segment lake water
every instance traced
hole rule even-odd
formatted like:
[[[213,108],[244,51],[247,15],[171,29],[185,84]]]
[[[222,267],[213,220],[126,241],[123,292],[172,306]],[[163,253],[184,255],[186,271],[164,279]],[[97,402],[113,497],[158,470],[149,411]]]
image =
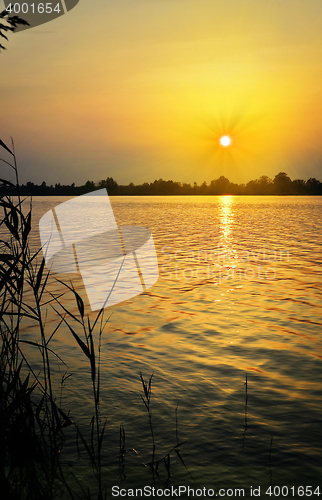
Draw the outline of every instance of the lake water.
[[[148,416],[141,398],[140,371],[146,379],[153,373],[151,406],[156,445],[156,457],[162,457],[179,441],[186,441],[179,449],[189,472],[172,453],[172,481],[193,487],[236,488],[262,487],[262,496],[269,485],[317,485],[321,479],[322,411],[322,286],[322,197],[183,196],[179,197],[110,197],[117,224],[148,227],[152,232],[158,255],[160,277],[157,283],[146,292],[106,310],[106,318],[110,317],[102,336],[101,361],[101,417],[107,421],[104,461],[106,481],[128,488],[151,484],[151,473],[142,465],[150,462],[152,447]],[[89,436],[92,407],[89,363],[67,328],[60,327],[50,345],[65,361],[72,376],[65,382],[62,397],[64,406]],[[33,204],[34,214],[33,245],[39,245],[38,221],[45,212],[69,198],[65,197],[35,197]],[[62,457],[70,467],[88,473],[84,453],[79,460],[74,437],[68,434]],[[127,453],[123,472],[118,470],[119,432],[120,423],[125,427]],[[47,323],[48,333],[57,323],[57,316],[49,310]],[[53,278],[66,279],[63,274],[52,275],[49,287],[57,292],[60,288]],[[75,304],[68,293],[62,303],[76,312]],[[35,338],[34,330],[26,324],[25,338]],[[160,486],[166,478],[165,467],[160,463]],[[65,373],[63,367],[57,365],[57,375]],[[85,296],[78,279],[78,290]],[[245,386],[247,373],[247,406]]]

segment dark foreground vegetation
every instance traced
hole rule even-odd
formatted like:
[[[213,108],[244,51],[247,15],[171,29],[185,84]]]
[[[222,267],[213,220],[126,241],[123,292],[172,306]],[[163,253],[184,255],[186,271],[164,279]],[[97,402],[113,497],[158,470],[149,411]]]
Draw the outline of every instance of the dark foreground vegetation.
[[[322,182],[314,178],[310,178],[306,181],[301,179],[291,180],[289,176],[284,172],[280,172],[273,180],[264,175],[258,179],[250,181],[246,184],[238,184],[230,182],[226,177],[222,176],[208,184],[204,181],[201,185],[176,182],[171,180],[166,181],[162,179],[156,180],[151,183],[120,185],[111,177],[96,182],[92,181],[88,181],[83,185],[75,187],[75,183],[68,185],[57,184],[48,186],[44,181],[41,185],[37,185],[31,182],[20,186],[20,193],[24,196],[43,196],[58,195],[75,196],[85,194],[98,189],[106,188],[109,195],[121,196],[142,195],[221,195],[229,194],[232,195],[322,195]],[[0,194],[5,195],[13,195],[17,194],[15,187],[0,183]]]
[[[108,322],[104,317],[104,309],[95,314],[87,314],[86,304],[71,284],[56,280],[63,288],[62,292],[51,293],[48,287],[49,277],[41,251],[32,252],[29,243],[32,220],[32,208],[30,200],[22,198],[18,181],[18,174],[13,145],[10,150],[0,139],[0,144],[11,156],[11,162],[3,160],[14,172],[16,182],[3,180],[4,185],[14,189],[18,197],[0,196],[0,429],[0,499],[7,500],[107,499],[106,473],[103,474],[102,457],[108,455],[105,433],[106,421],[100,410],[100,359],[101,337]],[[62,404],[61,391],[71,375],[67,370],[67,365],[55,350],[55,337],[61,328],[71,336],[83,355],[90,368],[87,382],[92,390],[92,408],[86,416],[86,424],[78,422],[78,417]],[[146,410],[151,439],[151,452],[144,464],[138,459],[138,465],[142,465],[142,483],[149,482],[145,470],[150,471],[150,480],[153,484],[157,478],[170,483],[170,457],[184,466],[180,450],[181,443],[177,440],[169,446],[167,454],[159,453],[155,441],[151,409],[152,375],[147,381],[142,374],[138,374],[138,386],[142,388],[142,402]],[[72,471],[67,471],[64,450],[66,427],[80,447],[79,451],[85,456],[88,469],[93,471],[93,481],[89,487],[88,478],[76,477]],[[125,429],[121,424],[119,443],[119,479],[124,480],[126,460]],[[54,326],[46,321],[49,306],[56,319]],[[26,336],[26,324],[33,337]],[[66,300],[64,290],[69,296]]]

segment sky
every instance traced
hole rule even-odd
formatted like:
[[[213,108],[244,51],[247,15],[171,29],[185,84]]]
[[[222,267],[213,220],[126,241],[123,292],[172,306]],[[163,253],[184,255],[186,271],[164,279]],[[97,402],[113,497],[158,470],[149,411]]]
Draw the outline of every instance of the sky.
[[[0,139],[9,144],[13,136],[21,182],[75,184],[112,177],[120,184],[151,182],[160,178],[184,182],[208,182],[224,174],[230,181],[241,183],[266,175],[272,178],[282,170],[293,179],[315,177],[322,181],[322,2],[318,0],[131,0],[114,1],[98,0],[80,0],[77,6],[59,18],[28,30],[10,35],[8,42],[2,41],[8,50],[0,52]],[[219,142],[222,135],[230,135],[230,147],[222,147]],[[2,163],[0,177],[12,175]]]

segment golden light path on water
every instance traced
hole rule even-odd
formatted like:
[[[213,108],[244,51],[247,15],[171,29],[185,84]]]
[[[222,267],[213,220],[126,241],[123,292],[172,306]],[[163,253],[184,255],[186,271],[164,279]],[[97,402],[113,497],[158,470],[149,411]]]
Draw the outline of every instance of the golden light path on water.
[[[223,242],[228,243],[228,237],[231,231],[231,227],[233,222],[232,215],[233,217],[232,210],[233,196],[232,196],[226,195],[228,196],[223,196],[219,198],[220,202],[221,216],[222,232],[222,236]]]

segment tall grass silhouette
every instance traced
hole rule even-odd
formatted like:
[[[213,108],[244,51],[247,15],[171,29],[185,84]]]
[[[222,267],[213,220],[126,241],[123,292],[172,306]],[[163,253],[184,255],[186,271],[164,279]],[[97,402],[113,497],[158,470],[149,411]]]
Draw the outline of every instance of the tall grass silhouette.
[[[158,457],[156,455],[156,446],[152,416],[151,402],[152,390],[152,383],[153,373],[146,382],[143,375],[140,371],[140,377],[143,390],[143,397],[141,394],[141,398],[144,404],[148,414],[151,436],[152,448],[151,461],[146,464],[152,474],[153,485],[155,485],[156,477],[160,480],[159,469],[162,463],[163,464],[167,474],[165,483],[168,487],[170,484],[171,472],[170,470],[171,456],[177,456],[191,477],[193,479],[184,461],[180,452],[180,448],[185,442],[179,442],[178,437],[178,425],[177,414],[178,404],[175,410],[176,422],[176,444],[170,448],[170,450],[165,454]]]
[[[9,161],[0,158],[14,172],[14,182],[4,179],[0,182],[13,188],[16,196],[0,196],[2,215],[0,226],[0,332],[1,337],[0,354],[0,498],[7,500],[33,500],[63,498],[83,498],[103,500],[107,498],[107,492],[103,479],[102,460],[106,420],[102,424],[100,412],[100,399],[101,339],[109,319],[104,319],[104,309],[100,310],[94,319],[86,314],[83,300],[72,284],[56,280],[67,292],[72,294],[76,307],[76,313],[70,302],[64,301],[64,293],[51,293],[48,288],[49,275],[40,248],[32,253],[30,245],[30,235],[32,223],[32,200],[22,198],[20,194],[17,164],[13,140],[11,149],[0,140],[0,145],[10,156]],[[52,347],[55,336],[61,327],[67,328],[90,366],[90,382],[92,389],[93,411],[91,418],[91,436],[87,437],[75,417],[62,408],[61,395],[64,385],[72,374],[67,374],[65,362]],[[90,461],[96,483],[91,489],[72,473],[66,474],[61,458],[65,438],[64,431],[66,427],[74,427],[77,442],[81,443]],[[177,417],[176,412],[176,433],[177,443],[164,455],[157,458],[151,408],[152,376],[147,382],[140,373],[143,390],[142,400],[148,413],[152,447],[151,461],[147,465],[152,472],[153,484],[159,475],[159,467],[163,464],[166,471],[166,483],[170,481],[170,456],[175,454],[186,468],[178,447],[183,444],[178,442]],[[125,479],[125,429],[121,425],[119,462],[121,479]],[[65,369],[58,390],[53,364],[55,358]],[[55,313],[56,322],[51,330],[46,322],[47,307]],[[26,339],[22,334],[26,321],[32,325],[32,340]],[[33,363],[28,359],[24,346],[32,350]],[[40,355],[36,370],[34,359]],[[94,339],[98,339],[96,348]]]
[[[12,162],[1,159],[14,171],[15,183],[1,178],[2,183],[15,187],[17,196],[15,201],[10,197],[1,197],[0,204],[3,214],[0,224],[2,230],[0,244],[0,293],[1,298],[0,321],[1,344],[0,361],[0,403],[1,407],[0,422],[0,440],[1,446],[0,473],[3,498],[35,499],[60,497],[62,486],[73,499],[75,494],[69,486],[60,462],[60,455],[64,441],[63,428],[73,424],[90,459],[98,485],[97,499],[103,499],[101,457],[105,425],[101,426],[99,414],[100,388],[100,344],[103,327],[103,310],[100,311],[93,323],[84,315],[84,303],[73,287],[63,284],[73,291],[79,314],[79,319],[62,304],[61,295],[54,295],[46,290],[49,275],[49,271],[45,272],[45,262],[38,251],[32,253],[29,244],[29,237],[31,229],[32,205],[31,199],[26,213],[26,200],[20,197],[17,165],[13,142],[11,150],[1,140],[0,144],[12,157]],[[58,394],[54,392],[51,360],[54,355],[63,364],[64,362],[50,346],[55,335],[62,324],[67,326],[90,363],[94,408],[91,439],[87,442],[80,428],[60,406]],[[40,352],[42,369],[36,371],[23,352],[24,343]],[[53,330],[47,333],[44,315],[49,304],[56,313],[57,323]],[[25,340],[21,335],[24,319],[32,320],[34,341]],[[77,335],[70,322],[71,318],[83,326],[85,342]],[[99,339],[98,354],[94,351],[93,331],[99,323]],[[64,376],[61,383],[66,381],[69,376]],[[86,496],[93,498],[88,490]]]
[[[59,468],[59,455],[64,439],[62,428],[71,424],[70,419],[56,403],[53,392],[50,354],[57,356],[50,347],[50,342],[59,326],[47,336],[43,314],[44,302],[44,293],[49,274],[44,271],[44,260],[39,258],[39,251],[32,253],[29,246],[32,206],[31,200],[26,213],[24,200],[20,197],[17,165],[13,141],[11,150],[1,141],[0,145],[12,155],[12,163],[2,159],[14,171],[17,196],[15,200],[10,197],[1,197],[0,204],[3,214],[0,224],[1,235],[0,244],[1,257],[0,266],[0,295],[1,299],[0,318],[1,349],[0,356],[0,406],[0,437],[1,447],[0,470],[3,498],[25,498],[36,499],[45,497],[50,499],[55,496],[57,472]],[[40,351],[42,372],[35,371],[24,354],[24,343]],[[21,338],[22,323],[25,318],[32,321],[37,340],[31,341]],[[1,182],[14,186],[13,182],[1,179]]]

